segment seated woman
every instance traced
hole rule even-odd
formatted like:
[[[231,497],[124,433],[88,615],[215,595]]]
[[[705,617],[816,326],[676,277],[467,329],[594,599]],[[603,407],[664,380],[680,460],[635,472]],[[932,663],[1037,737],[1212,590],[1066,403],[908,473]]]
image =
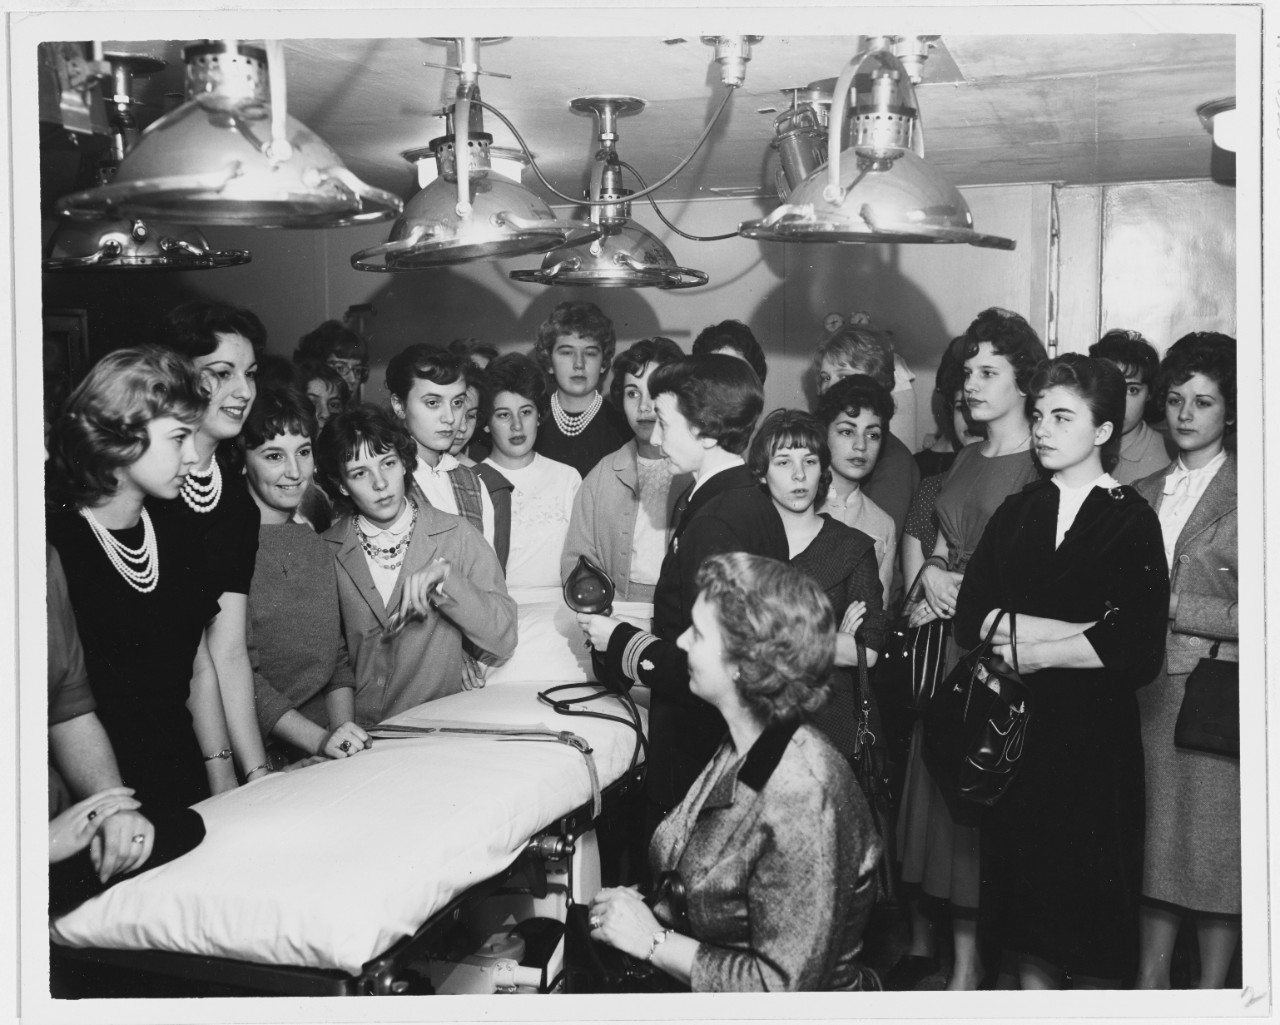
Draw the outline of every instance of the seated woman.
[[[230,767],[230,742],[216,675],[209,671],[209,653],[204,641],[205,625],[219,614],[219,585],[210,573],[198,535],[170,519],[151,516],[151,499],[176,499],[187,473],[197,464],[194,432],[205,416],[207,401],[187,360],[161,349],[126,349],[109,353],[85,377],[50,430],[50,486],[65,504],[49,511],[48,538],[62,566],[98,720],[105,730],[122,778],[145,807],[186,808],[216,791],[237,785]]]
[[[696,991],[841,990],[860,989],[864,975],[858,959],[875,892],[873,870],[880,853],[873,822],[850,768],[819,732],[801,721],[825,700],[824,679],[835,653],[835,621],[820,587],[800,571],[770,559],[734,552],[710,556],[699,571],[691,624],[678,641],[688,656],[690,690],[717,708],[729,733],[682,801],[659,826],[649,849],[654,875],[675,872],[684,886],[666,886],[667,896],[652,912],[634,888],[603,888],[590,903],[592,937],[652,963]]]
[[[1159,522],[1152,508],[1132,488],[1120,486],[1108,473],[1117,461],[1125,395],[1124,377],[1111,363],[1071,352],[1041,366],[1030,382],[1028,396],[1036,458],[1054,476],[1010,495],[991,517],[963,575],[954,622],[956,638],[965,649],[974,646],[995,626],[996,653],[1020,671],[1033,716],[1017,773],[999,802],[987,809],[982,828],[982,901],[997,939],[1017,958],[1021,989],[1058,988],[1066,971],[1077,988],[1116,987],[1132,970],[1137,938],[1137,905],[1143,854],[1143,757],[1136,692],[1157,674],[1162,659],[1169,590]]]
[[[334,560],[329,546],[308,526],[297,521],[300,504],[314,477],[313,440],[317,426],[305,399],[292,389],[279,390],[260,390],[240,436],[250,494],[261,513],[258,550],[249,600],[251,658],[254,664],[255,699],[259,723],[272,760],[280,767],[309,755],[340,759],[363,750],[369,737],[354,722],[354,680],[342,640]]]
[[[540,415],[546,393],[545,377],[532,360],[514,352],[496,358],[486,369],[488,392],[482,420],[494,448],[483,464],[492,467],[512,484],[510,545],[506,566],[507,586],[512,589],[560,588],[560,562],[575,497],[582,482],[577,469],[536,452]]]
[[[867,375],[857,374],[841,378],[825,391],[820,400],[817,418],[825,426],[832,470],[831,487],[820,511],[849,526],[873,538],[885,606],[890,602],[897,547],[897,533],[893,519],[868,496],[862,486],[876,470],[893,407],[889,392]]]
[[[616,452],[600,461],[587,475],[576,497],[561,559],[561,576],[566,578],[582,555],[605,571],[615,583],[617,601],[652,602],[676,502],[693,482],[687,474],[670,475],[660,449],[651,441],[655,423],[654,403],[648,392],[648,381],[655,370],[684,356],[671,339],[656,337],[635,343],[614,360],[610,396],[615,406],[622,408],[635,437]]]
[[[336,560],[342,632],[355,677],[355,719],[361,726],[374,724],[423,702],[463,690],[464,642],[486,659],[505,659],[513,653],[516,640],[516,609],[507,591],[496,555],[480,533],[462,518],[438,511],[408,486],[416,463],[416,443],[400,423],[382,408],[361,404],[332,419],[317,439],[317,471],[327,490],[339,497],[348,510],[323,536]]]
[[[765,419],[751,446],[747,464],[769,493],[786,530],[791,564],[806,573],[823,589],[839,622],[833,671],[829,679],[830,698],[813,720],[847,759],[853,756],[858,707],[853,671],[858,666],[857,645],[863,643],[868,667],[875,664],[884,645],[887,626],[873,538],[816,511],[831,481],[831,460],[824,427],[813,415],[797,410],[777,410]]]

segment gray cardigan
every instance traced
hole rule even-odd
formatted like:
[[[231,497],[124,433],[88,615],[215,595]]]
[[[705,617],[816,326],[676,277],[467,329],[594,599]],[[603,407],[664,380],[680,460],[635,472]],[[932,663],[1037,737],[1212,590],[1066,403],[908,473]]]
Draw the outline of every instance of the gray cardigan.
[[[1221,640],[1218,658],[1238,662],[1238,553],[1237,458],[1231,453],[1204,492],[1178,538],[1170,571],[1171,591],[1179,596],[1177,614],[1171,622],[1166,648],[1167,671],[1172,675],[1190,673],[1202,657],[1207,657],[1213,640]],[[1174,470],[1174,464],[1133,484],[1140,494],[1159,512],[1165,479]]]

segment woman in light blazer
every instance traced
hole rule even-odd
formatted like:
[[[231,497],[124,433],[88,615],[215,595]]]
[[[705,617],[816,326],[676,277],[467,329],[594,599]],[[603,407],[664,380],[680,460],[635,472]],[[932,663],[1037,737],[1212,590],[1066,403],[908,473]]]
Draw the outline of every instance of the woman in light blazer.
[[[1169,988],[1173,944],[1184,916],[1195,916],[1200,954],[1200,988],[1222,988],[1239,938],[1241,913],[1239,761],[1231,756],[1177,748],[1172,737],[1189,675],[1216,644],[1218,658],[1238,663],[1238,549],[1236,457],[1224,445],[1235,426],[1235,340],[1216,333],[1191,333],[1173,344],[1162,363],[1156,384],[1179,458],[1166,469],[1134,484],[1159,514],[1172,581],[1165,667],[1154,682],[1139,691],[1146,773],[1146,842],[1140,916],[1139,988]]]

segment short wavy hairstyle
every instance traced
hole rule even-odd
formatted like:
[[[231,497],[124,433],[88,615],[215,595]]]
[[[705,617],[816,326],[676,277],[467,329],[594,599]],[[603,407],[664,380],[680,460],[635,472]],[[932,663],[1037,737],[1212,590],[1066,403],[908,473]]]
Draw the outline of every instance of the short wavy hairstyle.
[[[1236,428],[1237,368],[1236,339],[1218,332],[1192,332],[1180,338],[1170,347],[1160,365],[1154,391],[1158,407],[1164,407],[1170,387],[1183,384],[1197,373],[1209,378],[1217,384],[1226,405],[1227,433],[1233,433]]]
[[[119,488],[117,472],[135,463],[149,448],[148,424],[161,417],[172,417],[195,428],[202,421],[208,402],[191,362],[172,350],[155,345],[117,350],[104,356],[70,395],[49,431],[50,491],[56,498],[82,507],[114,495]]]
[[[1017,390],[1027,395],[1031,379],[1039,365],[1047,359],[1047,353],[1038,335],[1026,319],[1017,313],[996,307],[991,307],[979,313],[966,329],[964,359],[968,360],[978,354],[980,344],[984,342],[991,344],[993,352],[1009,361],[1014,371]]]
[[[967,341],[961,336],[951,340],[941,357],[935,378],[935,388],[931,395],[931,411],[938,431],[948,440],[954,451],[959,451],[963,444],[962,440],[955,431],[953,415],[956,392],[963,392],[964,382],[963,362]],[[966,402],[962,411],[969,433],[986,435],[986,425],[973,421]]]
[[[398,352],[388,363],[385,375],[386,390],[399,401],[404,402],[416,380],[427,380],[439,385],[453,384],[465,376],[465,367],[470,362],[468,357],[427,343],[415,343]]]
[[[534,348],[534,358],[541,369],[547,373],[551,372],[551,353],[560,336],[573,334],[597,342],[602,348],[601,379],[609,372],[616,346],[616,336],[612,321],[595,303],[580,301],[565,301],[556,305],[548,317],[539,327]]]
[[[238,334],[250,342],[256,356],[261,357],[266,350],[267,332],[260,318],[252,311],[221,302],[193,301],[172,308],[160,324],[156,337],[157,344],[192,360],[211,354],[218,348],[218,334]]]
[[[360,403],[332,417],[320,432],[316,442],[316,476],[324,491],[349,511],[354,507],[342,490],[345,486],[344,472],[347,463],[357,456],[366,445],[371,453],[378,455],[393,451],[401,458],[408,479],[417,466],[417,444],[404,425],[385,408],[368,403]],[[411,485],[406,479],[406,489]]]
[[[337,389],[337,393],[343,407],[347,406],[351,400],[351,391],[346,381],[338,371],[326,362],[309,359],[302,359],[295,362],[299,384],[305,395],[306,386],[317,380]]]
[[[649,365],[660,367],[681,358],[685,355],[676,342],[663,336],[655,336],[637,341],[617,356],[612,365],[613,376],[609,386],[609,398],[615,407],[621,411],[626,384],[625,378],[628,373],[639,377]]]
[[[506,353],[491,362],[484,370],[484,386],[480,391],[481,404],[478,424],[487,424],[492,417],[494,400],[499,392],[505,391],[519,395],[533,403],[539,412],[540,419],[545,414],[549,398],[546,377],[534,361],[529,357],[520,353]]]
[[[742,359],[722,354],[709,354],[684,357],[660,367],[650,376],[648,386],[651,398],[656,400],[662,393],[674,394],[680,412],[698,436],[715,440],[722,449],[730,453],[740,455],[746,451],[764,404],[763,387],[754,371]]]
[[[1049,388],[1062,387],[1074,392],[1088,406],[1095,428],[1109,421],[1112,425],[1111,437],[1100,447],[1103,471],[1110,472],[1118,464],[1123,432],[1127,386],[1123,372],[1111,360],[1092,357],[1079,353],[1066,353],[1043,364],[1035,373],[1030,384],[1025,407],[1028,420],[1032,421],[1036,399]]]
[[[895,358],[893,342],[888,334],[867,323],[845,325],[829,335],[816,349],[812,364],[816,372],[824,360],[830,359],[837,363],[846,365],[858,372],[873,377],[889,392],[893,392],[895,372]]]
[[[732,666],[738,693],[745,706],[762,726],[791,721],[820,709],[830,694],[826,678],[835,656],[836,623],[831,604],[817,583],[801,571],[776,560],[739,551],[708,556],[698,571],[696,582],[700,594],[714,610],[721,630],[725,662]]]
[[[887,432],[895,410],[895,403],[891,394],[880,382],[865,374],[852,374],[837,381],[820,397],[816,416],[826,430],[842,413],[855,417],[865,410],[872,412],[880,418],[883,429]]]
[[[767,362],[763,349],[748,326],[739,320],[728,319],[705,328],[693,342],[692,353],[696,355],[709,354],[728,347],[746,360],[763,384],[767,374]]]
[[[806,449],[818,457],[820,465],[820,476],[814,503],[816,509],[823,505],[832,480],[831,459],[826,427],[812,414],[799,409],[776,409],[765,418],[750,445],[747,464],[752,474],[767,487],[766,476],[771,460],[780,449]]]
[[[260,388],[254,402],[246,416],[243,428],[236,441],[242,451],[254,450],[276,437],[286,434],[300,435],[315,441],[318,431],[318,422],[311,402],[301,390],[291,386]]]
[[[1106,332],[1088,351],[1089,356],[1109,360],[1121,368],[1123,373],[1137,376],[1144,385],[1152,386],[1159,368],[1160,356],[1154,346],[1138,331],[1126,329],[1113,329]]]
[[[363,338],[340,321],[329,319],[301,337],[293,357],[296,361],[306,359],[323,362],[332,357],[368,361],[368,348]]]

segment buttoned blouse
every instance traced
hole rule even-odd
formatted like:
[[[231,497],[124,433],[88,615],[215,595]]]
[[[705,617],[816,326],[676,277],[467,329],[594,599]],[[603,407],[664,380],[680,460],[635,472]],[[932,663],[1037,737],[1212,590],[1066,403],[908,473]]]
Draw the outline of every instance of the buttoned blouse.
[[[1163,489],[1164,498],[1158,510],[1167,562],[1172,566],[1177,541],[1190,516],[1211,482],[1225,463],[1227,455],[1224,449],[1206,465],[1196,469],[1187,468],[1180,455],[1175,467],[1165,479]]]

